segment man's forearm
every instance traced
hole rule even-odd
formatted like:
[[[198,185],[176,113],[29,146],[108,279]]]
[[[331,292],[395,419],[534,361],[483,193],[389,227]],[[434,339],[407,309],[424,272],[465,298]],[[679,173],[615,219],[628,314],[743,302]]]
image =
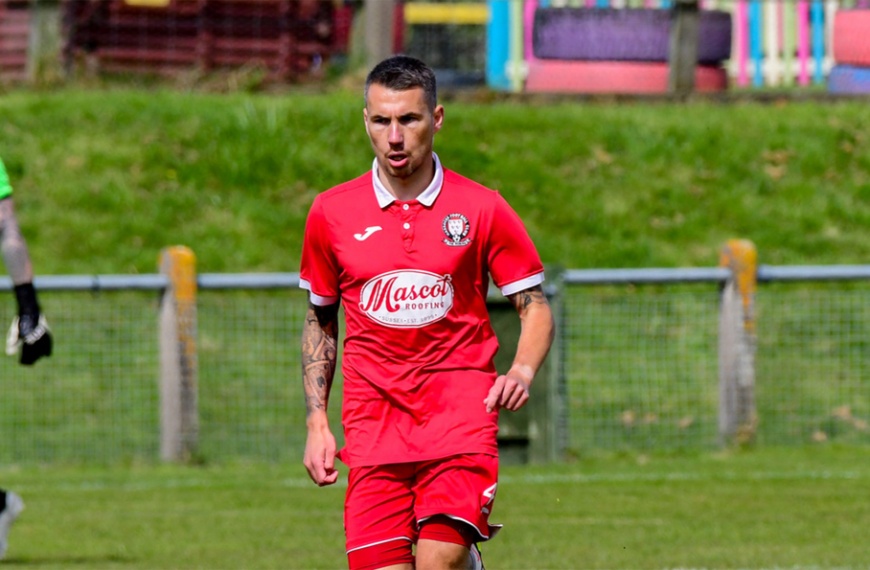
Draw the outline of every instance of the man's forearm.
[[[521,331],[515,356],[511,370],[520,375],[526,383],[530,383],[543,363],[551,347],[555,333],[555,327],[549,303],[541,287],[540,286],[517,293],[509,298],[517,310],[521,321]]]
[[[33,271],[26,244],[16,219],[11,198],[0,199],[0,248],[7,271],[14,285],[32,282],[33,278]]]
[[[302,335],[302,354],[303,380],[306,408],[308,416],[317,411],[326,412],[330,390],[334,377],[337,359],[338,324],[337,315],[338,306],[319,307],[310,304],[304,323]]]

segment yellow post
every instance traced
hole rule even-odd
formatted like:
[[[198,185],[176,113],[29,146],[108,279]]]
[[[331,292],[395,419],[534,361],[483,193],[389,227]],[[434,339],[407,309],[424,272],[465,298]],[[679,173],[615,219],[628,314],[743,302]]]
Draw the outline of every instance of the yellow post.
[[[197,320],[196,299],[197,291],[195,254],[189,248],[182,246],[172,246],[161,251],[160,270],[168,279],[168,285],[162,297],[160,312],[160,342],[161,364],[160,394],[161,404],[161,458],[166,461],[189,461],[195,453],[198,442],[198,393]]]
[[[747,329],[754,332],[755,328],[754,313],[754,298],[757,288],[757,251],[755,246],[751,241],[743,239],[732,239],[727,241],[720,255],[720,267],[728,267],[736,281],[737,289],[741,298],[744,311],[744,324]]]
[[[756,328],[754,302],[757,285],[757,252],[753,243],[747,240],[732,239],[727,241],[720,255],[720,266],[732,270],[722,292],[719,326],[719,380],[720,392],[719,415],[719,433],[724,443],[748,444],[754,441],[758,422],[754,397],[755,375]]]

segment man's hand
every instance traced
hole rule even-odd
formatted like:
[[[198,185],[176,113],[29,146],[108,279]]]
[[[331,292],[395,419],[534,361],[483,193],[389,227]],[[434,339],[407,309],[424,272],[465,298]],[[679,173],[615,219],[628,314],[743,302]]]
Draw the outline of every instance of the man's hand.
[[[20,364],[25,365],[33,365],[39,358],[51,356],[53,344],[51,333],[45,316],[41,314],[22,313],[18,317],[14,318],[7,337],[6,349],[7,355],[14,355],[20,351]]]
[[[516,411],[525,405],[529,398],[529,388],[534,375],[528,367],[521,367],[513,366],[507,374],[498,376],[484,401],[488,414],[500,408],[505,408],[512,411]]]
[[[309,421],[308,434],[303,462],[312,480],[320,487],[336,483],[338,476],[338,471],[335,467],[336,445],[335,439],[329,428],[328,423],[322,422],[312,426],[313,422]]]

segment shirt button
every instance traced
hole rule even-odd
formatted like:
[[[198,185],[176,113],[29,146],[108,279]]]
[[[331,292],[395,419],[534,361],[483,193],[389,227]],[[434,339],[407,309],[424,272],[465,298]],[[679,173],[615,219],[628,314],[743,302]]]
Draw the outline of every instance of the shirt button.
[[[403,210],[409,210],[409,205],[407,204],[403,204],[403,207],[402,205]]]
[[[404,223],[403,226],[403,228],[407,230],[411,227],[409,223]]]

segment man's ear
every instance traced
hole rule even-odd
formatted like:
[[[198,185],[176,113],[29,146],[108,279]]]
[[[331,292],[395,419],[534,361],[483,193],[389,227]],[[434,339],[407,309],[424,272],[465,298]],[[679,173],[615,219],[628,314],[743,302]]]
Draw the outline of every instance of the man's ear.
[[[437,105],[433,112],[433,119],[434,129],[436,133],[441,129],[443,125],[444,115],[444,107],[441,105]]]

